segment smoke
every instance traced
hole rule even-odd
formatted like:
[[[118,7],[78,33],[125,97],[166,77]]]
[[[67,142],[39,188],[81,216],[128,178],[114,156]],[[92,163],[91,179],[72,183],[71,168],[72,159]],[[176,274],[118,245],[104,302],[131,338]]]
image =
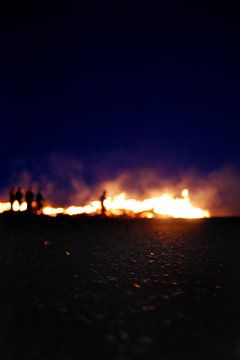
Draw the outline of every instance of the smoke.
[[[240,172],[236,167],[232,166],[225,166],[215,170],[204,176],[193,176],[188,178],[188,185],[191,190],[192,187],[192,197],[193,201],[197,203],[200,207],[203,206],[209,209],[211,213],[215,216],[240,216]]]
[[[176,197],[180,197],[183,189],[188,188],[190,192],[190,197],[194,206],[209,210],[212,216],[240,216],[240,172],[233,166],[225,166],[207,173],[202,173],[194,169],[187,170],[177,176],[170,176],[166,177],[156,170],[142,170],[125,173],[117,178],[102,184],[102,187],[107,188],[112,195],[123,191],[127,192],[129,196],[140,198],[159,196],[163,193],[167,192]]]
[[[180,197],[183,189],[188,188],[190,192],[190,197],[193,205],[209,210],[213,216],[240,216],[240,171],[234,166],[225,166],[206,173],[201,172],[193,168],[182,171],[174,172],[162,164],[158,164],[152,167],[139,165],[138,168],[126,169],[121,164],[120,157],[113,162],[106,161],[105,158],[81,160],[73,157],[54,154],[49,158],[47,162],[30,172],[26,167],[16,168],[16,170],[8,180],[9,185],[2,189],[1,196],[1,200],[6,200],[9,189],[13,185],[18,186],[22,186],[26,189],[32,185],[36,190],[42,189],[47,200],[53,205],[63,206],[66,205],[81,205],[85,204],[89,201],[98,199],[104,188],[111,197],[125,191],[128,197],[140,199],[158,196],[165,192],[167,192],[176,197]]]

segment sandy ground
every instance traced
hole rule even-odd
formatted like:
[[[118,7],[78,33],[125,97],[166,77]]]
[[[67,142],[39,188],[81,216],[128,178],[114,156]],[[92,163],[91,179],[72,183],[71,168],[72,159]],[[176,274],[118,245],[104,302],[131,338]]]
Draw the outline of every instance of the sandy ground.
[[[43,217],[12,216],[5,214],[0,217],[0,321],[0,359],[34,360],[45,359],[135,359],[173,360],[177,359],[206,360],[223,360],[240,359],[240,219],[178,220],[139,220],[59,217],[54,219]]]

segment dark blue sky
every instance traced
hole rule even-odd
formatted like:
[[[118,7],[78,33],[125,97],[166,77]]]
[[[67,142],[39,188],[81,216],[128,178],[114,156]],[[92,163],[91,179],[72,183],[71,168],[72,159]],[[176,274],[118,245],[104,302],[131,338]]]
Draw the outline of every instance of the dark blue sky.
[[[98,162],[99,158],[113,161],[115,168],[126,163],[126,168],[153,165],[159,162],[171,164],[172,169],[194,167],[206,172],[227,163],[240,163],[239,129],[240,104],[239,99],[240,61],[238,8],[232,6],[198,7],[172,4],[156,7],[145,1],[144,6],[131,2],[131,6],[122,4],[111,6],[95,5],[81,6],[79,1],[49,3],[24,2],[17,5],[2,6],[0,18],[0,45],[1,49],[0,64],[0,108],[1,130],[0,153],[1,167],[6,180],[16,164],[35,172],[38,166],[44,168],[51,153]],[[118,160],[114,163],[115,155]]]

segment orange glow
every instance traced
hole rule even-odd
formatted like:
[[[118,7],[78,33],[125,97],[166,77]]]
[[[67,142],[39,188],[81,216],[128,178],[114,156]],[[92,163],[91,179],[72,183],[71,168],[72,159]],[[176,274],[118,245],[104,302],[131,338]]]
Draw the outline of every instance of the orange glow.
[[[16,200],[13,204],[13,210],[16,211],[25,211],[27,209],[27,205],[26,202],[23,202],[19,207],[19,204]]]
[[[1,202],[0,205],[0,213],[2,213],[6,211],[9,211],[11,209],[11,205],[10,202]]]
[[[159,197],[149,198],[143,200],[139,200],[128,198],[124,192],[112,197],[107,197],[104,203],[106,208],[106,215],[111,216],[127,215],[130,216],[139,216],[149,218],[165,216],[163,217],[184,218],[199,218],[210,217],[209,211],[193,206],[190,200],[188,189],[183,189],[181,198],[175,198],[169,194],[165,193]],[[99,201],[92,201],[88,204],[83,206],[70,206],[66,208],[61,208],[45,207],[42,212],[47,215],[66,214],[70,215],[85,214],[101,214],[101,205]]]
[[[106,210],[106,215],[109,216],[122,216],[120,215],[134,216],[149,218],[165,217],[180,218],[185,218],[189,219],[210,217],[209,211],[193,206],[191,202],[188,189],[184,189],[181,194],[181,197],[174,197],[167,193],[165,193],[158,197],[149,198],[142,200],[138,200],[127,197],[126,193],[121,193],[112,197],[108,196],[104,203]],[[46,206],[43,209],[43,214],[51,216],[56,216],[60,214],[72,215],[87,214],[92,215],[101,214],[101,206],[100,201],[92,201],[83,206],[58,207]],[[4,203],[0,203],[0,213],[11,210],[9,201]],[[19,205],[16,201],[13,205],[13,211],[22,211],[26,210],[26,203],[24,202],[19,209]]]

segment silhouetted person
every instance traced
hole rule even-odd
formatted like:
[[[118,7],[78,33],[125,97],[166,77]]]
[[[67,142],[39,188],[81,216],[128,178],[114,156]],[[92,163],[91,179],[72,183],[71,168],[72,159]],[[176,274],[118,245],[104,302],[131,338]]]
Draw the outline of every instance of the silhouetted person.
[[[27,212],[32,212],[32,205],[34,198],[33,188],[32,190],[31,186],[28,191],[26,193],[26,198],[27,208]]]
[[[23,202],[24,199],[24,195],[22,187],[19,187],[16,193],[16,200],[17,200],[19,204],[19,208]]]
[[[39,190],[36,196],[37,210],[37,212],[41,213],[42,211],[43,206],[44,202],[44,198],[41,192],[41,190]]]
[[[13,203],[17,200],[16,195],[16,188],[14,187],[12,187],[9,193],[9,199],[11,206],[11,210],[13,210]]]
[[[101,208],[101,213],[104,217],[106,213],[106,209],[104,203],[104,202],[106,198],[106,191],[104,190],[100,198]]]

